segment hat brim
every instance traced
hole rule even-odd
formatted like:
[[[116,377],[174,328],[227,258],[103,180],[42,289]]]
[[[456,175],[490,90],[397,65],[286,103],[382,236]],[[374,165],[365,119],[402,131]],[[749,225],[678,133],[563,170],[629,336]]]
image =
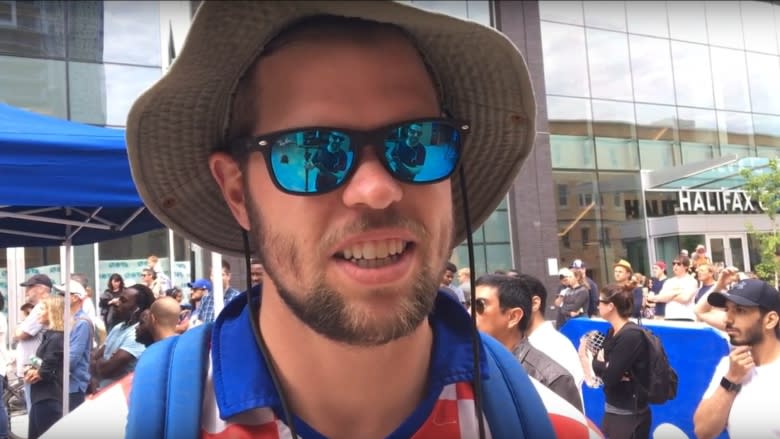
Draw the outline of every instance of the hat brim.
[[[752,307],[758,307],[759,304],[748,299],[742,296],[732,294],[725,292],[714,292],[709,294],[707,300],[710,305],[715,307],[722,308],[726,307],[726,302],[728,301],[738,305]]]
[[[443,100],[442,104],[454,117],[471,123],[471,131],[465,140],[461,166],[466,181],[471,225],[475,231],[502,201],[532,148],[535,136],[535,102],[533,88],[525,61],[513,43],[496,30],[473,22],[395,2],[331,1],[252,1],[206,2],[197,11],[184,47],[166,75],[135,102],[128,116],[126,136],[132,175],[139,193],[149,210],[165,225],[203,247],[226,254],[243,254],[242,230],[230,212],[214,180],[209,178],[208,157],[213,150],[224,143],[233,93],[240,79],[272,38],[288,24],[308,16],[324,14],[359,18],[397,25],[409,33],[431,69]],[[452,189],[456,245],[466,238],[462,199],[459,184],[460,174],[453,174]]]

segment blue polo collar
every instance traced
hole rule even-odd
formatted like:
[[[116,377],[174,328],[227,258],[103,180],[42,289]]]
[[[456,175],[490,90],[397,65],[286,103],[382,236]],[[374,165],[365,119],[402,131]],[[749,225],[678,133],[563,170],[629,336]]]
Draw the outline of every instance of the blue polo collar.
[[[241,294],[229,303],[220,314],[214,325],[211,343],[213,382],[220,418],[226,420],[240,413],[257,408],[272,408],[279,411],[281,402],[253,333],[247,303],[248,294]],[[474,375],[473,366],[471,319],[466,310],[450,295],[439,289],[433,312],[428,318],[433,330],[433,343],[426,401],[430,401],[430,407],[435,402],[444,386],[457,382],[471,381]],[[486,359],[482,349],[480,355],[480,366],[483,376],[487,375]],[[256,300],[260,296],[256,286],[251,295]]]

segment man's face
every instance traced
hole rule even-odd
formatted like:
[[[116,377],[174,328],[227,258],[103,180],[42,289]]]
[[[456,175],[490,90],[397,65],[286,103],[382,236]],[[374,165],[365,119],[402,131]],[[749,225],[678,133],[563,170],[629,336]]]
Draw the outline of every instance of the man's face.
[[[222,280],[223,290],[227,289],[230,285],[231,278],[231,274],[228,270],[222,269]]]
[[[726,303],[726,331],[729,336],[731,344],[735,346],[753,346],[759,344],[764,340],[763,321],[758,307],[749,307],[737,305],[728,301]]]
[[[136,341],[148,347],[150,345],[155,342],[152,330],[154,323],[154,318],[149,309],[145,309],[139,316],[139,323],[136,329]]]
[[[192,301],[197,301],[201,300],[204,295],[206,294],[207,290],[204,288],[193,288],[190,293],[190,297]]]
[[[441,285],[444,286],[450,286],[454,278],[455,273],[449,270],[445,270],[442,279]]]
[[[652,268],[653,277],[658,278],[662,276],[663,272],[659,266],[655,265]]]
[[[713,278],[713,273],[708,265],[703,265],[696,269],[698,280],[704,283],[709,283]]]
[[[114,303],[115,311],[115,317],[117,321],[127,321],[138,308],[137,303],[137,299],[138,291],[133,288],[125,288],[118,298]]]
[[[260,264],[252,264],[250,268],[251,270],[251,280],[253,286],[262,283],[264,272],[263,266]]]
[[[153,280],[153,276],[151,271],[144,270],[141,274],[142,278],[142,282],[148,286],[152,284]]]
[[[420,139],[422,135],[422,127],[416,124],[412,124],[407,130],[407,142],[409,146],[415,146],[420,143]]]
[[[221,184],[223,193],[240,225],[251,230],[272,284],[263,286],[276,291],[292,312],[304,323],[327,338],[353,345],[379,345],[407,335],[422,324],[432,309],[441,273],[452,247],[453,229],[451,184],[449,180],[427,185],[406,185],[394,179],[384,168],[373,145],[361,149],[357,167],[348,181],[337,190],[319,196],[295,196],[281,192],[273,184],[262,154],[251,154],[243,178],[247,184],[242,191],[235,178]],[[254,135],[297,127],[319,125],[368,130],[394,122],[441,115],[436,93],[422,60],[409,42],[394,34],[366,44],[328,38],[295,40],[259,61],[257,72],[257,107],[275,110],[259,112]],[[215,170],[217,156],[212,156],[212,172],[220,182],[220,172]],[[289,215],[304,211],[307,215]]]
[[[613,270],[613,274],[615,282],[620,283],[624,283],[628,281],[631,273],[623,266],[616,266]]]
[[[328,152],[335,153],[341,149],[341,145],[343,144],[344,137],[333,134],[329,135]]]
[[[26,301],[35,305],[40,301],[43,292],[45,287],[41,285],[34,285],[32,286],[26,287],[25,292]]]
[[[688,267],[684,265],[681,261],[677,260],[673,261],[673,273],[677,276],[679,277],[684,275],[688,273],[687,272]]]
[[[509,328],[510,313],[502,311],[499,301],[498,292],[495,287],[481,285],[476,288],[475,296],[477,301],[484,305],[484,311],[476,315],[477,325],[478,329],[496,338],[500,338],[510,330],[516,330],[516,327]],[[477,309],[482,309],[479,305]]]

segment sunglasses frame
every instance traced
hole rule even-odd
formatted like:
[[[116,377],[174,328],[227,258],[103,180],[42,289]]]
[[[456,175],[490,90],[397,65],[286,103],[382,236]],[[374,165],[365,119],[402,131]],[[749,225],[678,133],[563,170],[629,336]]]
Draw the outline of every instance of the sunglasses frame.
[[[474,312],[478,315],[482,315],[485,311],[486,303],[485,299],[481,298],[477,298],[475,301],[475,307]]]
[[[464,138],[472,130],[469,122],[453,118],[440,117],[436,118],[419,118],[390,123],[371,130],[358,130],[343,128],[323,126],[310,126],[287,129],[257,136],[240,138],[230,144],[230,154],[237,160],[245,160],[252,152],[259,152],[263,154],[268,172],[274,185],[281,191],[288,194],[299,196],[311,196],[322,195],[336,190],[344,186],[352,176],[358,167],[363,149],[369,146],[377,150],[377,156],[385,169],[394,179],[404,184],[419,185],[425,185],[437,183],[451,177],[459,167],[461,163]],[[350,141],[349,150],[354,151],[353,164],[345,174],[343,180],[334,186],[322,191],[300,192],[289,190],[283,187],[277,178],[271,162],[271,153],[272,147],[281,137],[302,131],[322,131],[337,132],[348,137]],[[387,148],[385,141],[393,130],[404,128],[412,124],[423,124],[434,122],[448,126],[460,134],[458,140],[453,146],[457,153],[457,158],[451,171],[438,179],[422,181],[409,181],[401,180],[397,174],[392,170],[385,154]]]

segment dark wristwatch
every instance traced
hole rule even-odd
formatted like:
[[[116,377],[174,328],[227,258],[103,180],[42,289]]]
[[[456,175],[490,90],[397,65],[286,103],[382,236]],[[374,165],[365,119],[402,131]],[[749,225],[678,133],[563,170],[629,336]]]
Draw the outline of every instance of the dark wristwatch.
[[[741,384],[734,383],[729,380],[724,376],[721,380],[720,384],[725,390],[729,392],[738,393],[741,389]]]

